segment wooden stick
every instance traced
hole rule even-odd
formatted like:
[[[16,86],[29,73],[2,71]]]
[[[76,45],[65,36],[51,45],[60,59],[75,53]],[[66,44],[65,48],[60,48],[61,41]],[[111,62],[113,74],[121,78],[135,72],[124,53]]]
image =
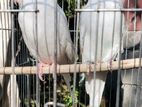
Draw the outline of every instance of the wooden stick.
[[[13,68],[15,69],[13,73],[12,71],[12,67],[1,67],[0,70],[0,74],[36,74],[37,70],[37,67],[35,66],[30,66],[26,67],[17,67]],[[76,72],[78,73],[81,72],[79,73],[83,72],[81,73],[85,72],[83,73],[87,72],[87,68],[88,68],[86,64],[71,64],[69,65],[61,65],[57,66],[57,73],[72,73]],[[120,69],[124,69],[137,68],[142,66],[142,63],[140,66],[140,60],[141,62],[142,58],[135,58],[137,59],[133,59],[121,60],[120,63]],[[96,65],[92,64],[91,66],[92,68],[91,72],[95,71],[94,70],[95,65],[97,67],[95,68],[97,72],[102,72],[107,71],[111,68],[108,67],[108,63],[97,63]],[[112,64],[111,70],[112,68],[112,70],[116,70],[119,69],[119,61],[113,61]],[[44,67],[43,69],[43,73],[46,74],[52,73],[52,70],[51,72],[50,67]]]

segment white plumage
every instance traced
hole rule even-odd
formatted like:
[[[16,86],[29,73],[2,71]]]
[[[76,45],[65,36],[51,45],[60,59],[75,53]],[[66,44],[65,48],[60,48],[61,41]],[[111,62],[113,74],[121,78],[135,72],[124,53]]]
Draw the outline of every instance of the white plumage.
[[[111,61],[115,59],[119,52],[119,49],[121,30],[120,28],[122,27],[121,22],[121,12],[81,12],[80,21],[80,30],[82,54],[82,62],[85,63],[108,62],[109,65]],[[106,77],[107,72],[97,72],[96,74],[96,78],[94,78],[93,73],[86,74],[86,84],[85,82],[86,91],[89,95],[90,99],[89,103],[89,107],[99,107],[101,102],[102,95],[104,88]],[[104,9],[102,8],[109,9],[120,9],[122,5],[122,3],[118,0],[89,0],[87,4],[84,8],[85,9]],[[95,89],[94,89],[94,85],[95,85]],[[93,89],[94,91],[94,93],[93,94]]]
[[[5,67],[6,65],[7,60],[10,60],[9,56],[7,56],[9,42],[11,37],[11,29],[12,31],[11,22],[11,13],[1,12],[0,13],[0,67]],[[8,75],[0,75],[0,106],[3,107],[8,107],[13,104],[16,106],[19,106],[18,99],[19,98],[16,98],[17,95],[18,97],[18,87],[16,83],[16,77],[12,78],[14,79],[11,83],[11,77],[9,81]],[[9,4],[9,0],[1,0],[0,3],[0,9],[3,10],[8,10],[10,9]],[[14,95],[16,99],[16,100],[14,99],[10,99],[13,98],[12,94]],[[11,90],[11,87],[14,87],[15,90]]]
[[[11,20],[10,13],[0,13],[0,67],[4,67],[5,65],[6,61],[7,57],[6,59],[8,49],[8,45],[10,37],[11,31]],[[11,91],[7,91],[7,88],[8,87],[4,87],[6,83],[4,85],[4,75],[0,75],[0,106],[4,107],[8,107],[9,106],[9,102],[8,98],[10,98],[9,93]],[[5,9],[9,9],[7,2],[8,4],[8,0],[1,0],[0,3],[0,9],[4,10]],[[4,90],[5,88],[6,90]]]
[[[141,13],[132,11],[125,11],[124,13],[123,11],[125,18],[125,24],[126,26],[124,36],[124,48],[129,48],[134,46],[140,43],[141,37]],[[133,0],[122,0],[123,2],[123,7],[125,8],[129,8],[127,9],[131,8],[135,8],[137,9],[142,8],[142,1],[140,0],[135,1]]]
[[[66,18],[64,13],[62,9],[59,6],[55,7],[54,2],[54,0],[37,0],[37,8],[39,11],[37,14],[37,23],[36,20],[36,13],[32,12],[20,12],[18,16],[18,19],[24,40],[32,56],[38,59],[40,63],[43,63],[49,65],[54,65],[55,63],[54,58],[54,54],[55,40],[54,42],[55,35],[54,35],[56,31],[55,29],[57,25],[57,63],[60,64],[66,64],[73,63],[74,61],[74,48],[73,44],[71,40],[69,31]],[[20,6],[20,10],[35,10],[36,8],[36,0],[22,0],[20,1],[19,2]],[[69,83],[70,79],[70,76],[67,74],[62,75],[65,77],[67,83]],[[57,8],[57,23],[55,23],[55,19],[54,17],[56,16],[55,9]],[[36,23],[37,25],[37,31],[36,30]],[[36,35],[36,31],[37,33],[37,37]]]
[[[125,30],[123,42],[124,44],[124,48],[129,49],[125,51],[125,54],[124,59],[126,58],[130,59],[131,58],[139,58],[141,55],[140,48],[142,31],[141,30],[142,23],[141,22],[141,12],[137,12],[131,11],[132,12],[126,11],[128,12],[124,12],[126,28]],[[141,87],[142,80],[141,77],[142,76],[141,69],[139,72],[139,68],[132,68],[134,69],[129,69],[124,71],[121,73],[123,93],[123,107],[129,107],[127,106],[135,107],[133,106],[142,107],[141,97],[141,88],[138,87]],[[122,0],[124,5],[124,8],[133,8],[137,9],[142,8],[142,0]]]

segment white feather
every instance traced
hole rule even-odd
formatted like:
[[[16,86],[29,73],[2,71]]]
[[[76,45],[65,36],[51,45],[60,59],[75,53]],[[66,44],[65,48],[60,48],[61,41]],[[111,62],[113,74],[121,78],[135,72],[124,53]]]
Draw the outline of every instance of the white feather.
[[[96,63],[97,62],[108,62],[108,63],[116,57],[119,52],[120,47],[119,49],[121,31],[120,29],[122,25],[121,24],[121,13],[119,12],[81,12],[80,21],[80,31],[81,41],[82,55],[82,59],[83,63],[90,62]],[[94,78],[93,73],[91,73],[88,75],[86,75],[86,91],[89,95],[90,96],[89,107],[99,107],[101,102],[102,95],[104,88],[106,76],[107,73],[97,72],[96,74],[96,78]],[[109,9],[120,9],[122,5],[122,3],[118,0],[90,0],[84,8],[85,9],[104,9],[102,8]],[[94,86],[95,84],[95,88],[94,90]],[[114,40],[113,38],[114,35]],[[97,47],[96,45],[97,43]]]
[[[74,48],[73,44],[71,40],[69,31],[66,18],[64,13],[62,9],[59,6],[55,7],[54,2],[54,0],[37,0],[37,7],[39,11],[37,14],[37,23],[36,20],[36,15],[33,11],[33,13],[28,12],[30,13],[20,12],[18,18],[18,19],[24,40],[32,56],[34,56],[34,58],[36,58],[41,62],[46,64],[50,64],[54,63],[54,54],[55,40],[54,42],[55,37],[54,35],[56,31],[55,29],[57,25],[57,63],[60,64],[66,64],[73,63],[74,61]],[[35,10],[36,8],[36,0],[22,0],[22,2],[20,2],[20,9],[23,10]],[[64,74],[64,76],[68,76],[65,78],[65,79],[67,83],[70,83],[70,77],[68,77],[69,75]],[[57,8],[57,23],[55,23],[55,14],[56,16],[55,9]],[[37,25],[37,30],[36,27],[36,23]],[[36,37],[36,33],[37,31],[37,35]],[[67,80],[66,78],[67,78],[69,79]]]

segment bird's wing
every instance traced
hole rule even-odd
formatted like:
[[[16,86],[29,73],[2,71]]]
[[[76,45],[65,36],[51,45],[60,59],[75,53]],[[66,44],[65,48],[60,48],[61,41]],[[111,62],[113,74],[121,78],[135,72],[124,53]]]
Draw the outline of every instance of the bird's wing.
[[[85,15],[89,13],[81,13],[80,16],[80,24],[79,22],[80,26],[80,45],[81,53],[83,50],[85,37],[86,35],[86,30],[87,30],[86,26],[85,26],[88,21],[86,16]]]
[[[58,40],[61,46],[61,48],[66,48],[64,49],[60,49],[65,52],[62,53],[65,53],[67,60],[68,60],[67,63],[73,63],[75,59],[75,48],[73,43],[71,39],[71,36],[69,31],[69,27],[68,26],[66,17],[62,9],[58,6],[58,11],[59,9],[58,14],[58,21],[57,19],[58,22],[56,23],[59,23],[57,29],[58,29],[58,33],[59,37]]]
[[[84,16],[82,14],[81,19],[82,20],[80,25],[81,31],[80,30],[81,41],[82,39],[81,45],[83,49],[83,53],[82,58],[83,62],[89,61],[90,62],[104,62],[113,60],[114,56],[115,56],[118,54],[119,50],[120,37],[121,13],[119,12],[97,12],[99,13],[94,12],[90,12],[91,16],[87,15],[87,13],[83,12],[81,13],[85,15]],[[93,103],[95,107],[99,107],[100,105],[106,78],[106,73],[99,74],[102,72],[96,72],[95,79],[93,73],[89,75],[87,75],[86,80],[86,93],[87,91],[90,97],[90,102],[89,106],[93,106]],[[96,7],[101,6],[98,8],[105,8],[109,9],[120,8],[120,6],[113,1],[110,0],[110,1],[107,0],[104,4],[103,0],[102,2],[90,5],[92,7],[87,7],[90,8],[96,9]],[[95,85],[95,90],[94,87],[94,83]],[[95,94],[92,93],[94,92]]]

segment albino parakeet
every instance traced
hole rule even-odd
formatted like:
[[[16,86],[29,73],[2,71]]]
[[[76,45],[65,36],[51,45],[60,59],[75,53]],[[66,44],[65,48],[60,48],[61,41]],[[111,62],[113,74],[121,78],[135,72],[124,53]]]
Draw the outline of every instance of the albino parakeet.
[[[56,42],[57,46],[57,64],[69,64],[74,62],[74,47],[72,42],[71,39],[68,27],[67,20],[63,11],[59,6],[58,4],[56,8],[55,1],[56,0],[37,0],[37,10],[38,8],[39,12],[37,12],[37,22],[36,19],[36,13],[34,12],[19,12],[18,19],[19,23],[22,33],[25,43],[29,50],[31,55],[35,58],[37,58],[39,62],[41,65],[39,69],[39,72],[42,72],[41,69],[42,66],[46,64],[47,65],[52,65],[53,68],[55,64],[54,56],[55,44]],[[17,0],[17,1],[19,4],[20,10],[36,10],[36,0]],[[69,89],[70,76],[69,74],[63,74],[65,80]],[[57,34],[57,41],[54,41],[55,35],[55,31]],[[57,7],[57,20],[55,20],[56,16],[56,12],[55,10]],[[57,33],[55,29],[57,25]],[[41,76],[39,73],[39,77],[41,78]],[[37,36],[36,34],[37,31]],[[37,30],[36,28],[37,26]]]
[[[92,64],[90,63],[104,62],[108,62],[108,66],[110,66],[112,60],[114,60],[117,56],[119,52],[120,48],[120,44],[121,26],[122,28],[121,21],[122,16],[121,12],[115,12],[111,11],[113,12],[81,12],[80,19],[80,39],[82,54],[82,62],[88,64],[86,63]],[[86,81],[85,83],[86,91],[89,95],[90,99],[89,103],[89,107],[99,107],[101,102],[102,95],[104,88],[107,72],[96,72],[96,78],[94,78],[94,74],[92,73],[86,74]],[[89,0],[87,4],[83,9],[118,9],[122,8],[122,4],[120,0],[101,0],[103,1],[97,0]],[[95,84],[95,88],[94,90],[94,86]]]

